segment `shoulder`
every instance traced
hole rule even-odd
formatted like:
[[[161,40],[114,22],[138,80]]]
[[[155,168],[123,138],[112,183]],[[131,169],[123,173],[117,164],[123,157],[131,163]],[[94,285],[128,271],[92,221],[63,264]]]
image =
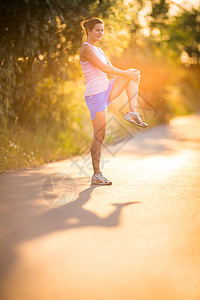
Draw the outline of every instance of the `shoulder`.
[[[80,48],[80,52],[83,51],[84,48],[88,46],[87,44],[82,44]]]
[[[80,54],[80,60],[82,61],[86,61],[89,59],[87,58],[93,56],[94,52],[92,48],[93,47],[88,46],[90,45],[84,44],[80,47],[79,56]]]
[[[80,52],[83,52],[81,53],[85,52],[92,51],[92,49],[89,45],[85,44],[82,44],[80,48]]]
[[[94,49],[90,46],[86,44],[83,44],[80,49],[80,53],[84,56],[86,54],[94,55],[93,54],[95,53]]]
[[[82,44],[79,51],[81,53],[90,48],[90,46],[86,44]]]

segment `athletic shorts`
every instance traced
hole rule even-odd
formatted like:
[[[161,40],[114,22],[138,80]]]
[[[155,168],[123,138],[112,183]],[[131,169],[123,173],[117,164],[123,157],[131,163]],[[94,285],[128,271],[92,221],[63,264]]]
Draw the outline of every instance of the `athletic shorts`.
[[[116,76],[111,80],[110,81],[108,87],[108,89],[102,92],[89,96],[85,96],[85,100],[88,108],[90,112],[91,120],[95,119],[96,113],[97,112],[104,111],[111,103],[110,97],[110,93],[112,89]]]

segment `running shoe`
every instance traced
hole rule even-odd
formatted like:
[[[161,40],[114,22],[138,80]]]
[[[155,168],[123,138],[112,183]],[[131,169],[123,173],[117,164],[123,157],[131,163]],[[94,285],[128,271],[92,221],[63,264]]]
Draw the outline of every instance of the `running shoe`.
[[[94,174],[92,175],[91,184],[96,185],[112,185],[112,182],[107,179],[103,176],[102,172],[98,172],[100,173]]]
[[[122,117],[126,120],[130,122],[135,124],[136,125],[144,128],[148,126],[148,124],[142,121],[142,119],[140,117],[138,112],[129,112],[131,111],[128,112]]]

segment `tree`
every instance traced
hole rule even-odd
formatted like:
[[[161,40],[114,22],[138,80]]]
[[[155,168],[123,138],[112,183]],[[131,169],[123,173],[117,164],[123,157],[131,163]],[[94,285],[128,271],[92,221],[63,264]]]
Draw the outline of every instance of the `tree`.
[[[149,25],[150,29],[150,34],[149,41],[153,48],[157,48],[166,55],[166,54],[178,59],[179,60],[184,51],[187,55],[190,62],[196,64],[200,64],[200,8],[196,9],[192,7],[189,11],[185,9],[179,5],[179,11],[176,15],[172,16],[169,15],[170,1],[162,0],[159,2],[152,0],[152,7],[151,11],[148,16],[150,19]],[[177,5],[176,4],[172,2],[173,5]]]
[[[0,7],[0,62],[1,66],[0,77],[0,114],[1,120],[7,121],[14,120],[22,123],[29,124],[34,123],[35,108],[37,111],[42,103],[39,99],[35,99],[36,90],[40,83],[48,77],[52,77],[56,80],[60,79],[68,79],[73,72],[73,58],[81,44],[82,34],[80,23],[83,20],[95,16],[100,16],[104,17],[108,16],[114,2],[107,0],[102,1],[94,0],[1,0]]]
[[[0,10],[0,27],[1,59],[6,58],[11,56],[16,57],[27,57],[31,62],[40,55],[50,56],[54,55],[58,55],[64,52],[65,54],[72,55],[76,52],[78,47],[80,46],[82,33],[80,29],[80,21],[88,18],[95,14],[96,16],[101,14],[104,16],[109,14],[109,10],[113,4],[112,1],[82,0],[6,0],[1,1]]]

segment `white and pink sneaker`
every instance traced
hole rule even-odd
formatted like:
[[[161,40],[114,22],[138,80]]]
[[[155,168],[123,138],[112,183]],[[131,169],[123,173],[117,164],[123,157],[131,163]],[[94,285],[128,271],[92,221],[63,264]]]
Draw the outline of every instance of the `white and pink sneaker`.
[[[142,119],[140,117],[138,112],[132,112],[130,111],[128,112],[122,117],[126,120],[130,122],[135,124],[136,125],[140,127],[143,127],[144,128],[148,126],[148,124],[142,121]]]
[[[100,173],[94,174],[92,175],[91,184],[94,185],[112,185],[112,182],[107,179],[103,176],[102,172],[98,172]]]

